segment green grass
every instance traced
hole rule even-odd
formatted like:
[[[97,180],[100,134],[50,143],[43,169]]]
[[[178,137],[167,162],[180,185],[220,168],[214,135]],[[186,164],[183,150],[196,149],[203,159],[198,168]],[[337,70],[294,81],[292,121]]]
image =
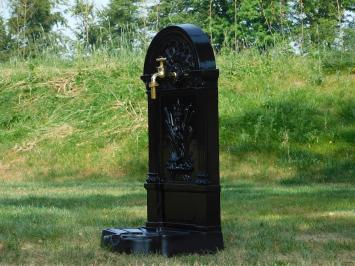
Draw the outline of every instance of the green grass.
[[[105,178],[142,180],[146,172],[147,158],[147,114],[144,85],[139,79],[143,63],[143,54],[128,52],[112,56],[98,53],[91,57],[67,61],[54,58],[35,59],[31,61],[18,61],[0,65],[0,152],[1,156],[0,173],[7,178],[23,180],[59,180],[77,178]],[[355,82],[350,68],[331,71],[324,67],[322,62],[311,57],[294,56],[281,51],[262,55],[251,51],[240,54],[221,54],[217,59],[221,71],[219,100],[220,104],[220,138],[222,177],[228,180],[248,180],[294,184],[317,183],[355,183],[355,108]]]
[[[77,265],[100,264],[139,265],[144,264],[179,265],[183,264],[200,265],[271,264],[340,264],[353,263],[355,259],[355,188],[342,185],[331,186],[323,185],[287,187],[274,185],[270,186],[238,182],[224,183],[222,194],[222,218],[225,249],[214,255],[183,255],[167,259],[158,255],[143,256],[112,253],[100,248],[100,233],[103,228],[114,226],[142,226],[146,220],[145,193],[141,183],[103,182],[81,182],[67,181],[65,182],[2,182],[0,190],[0,264],[66,264]]]
[[[27,61],[0,63],[0,264],[143,264],[244,264],[345,264],[354,262],[355,202],[355,96],[354,63],[346,56],[342,62],[336,54],[299,57],[282,50],[275,50],[261,55],[253,51],[245,51],[240,54],[223,52],[216,59],[221,72],[219,84],[220,152],[222,189],[222,223],[226,249],[215,255],[198,256],[194,255],[174,257],[168,260],[156,255],[147,257],[112,254],[99,247],[100,229],[112,226],[142,226],[145,221],[145,192],[142,184],[145,179],[147,160],[147,111],[144,85],[140,80],[144,54],[124,51],[113,56],[100,51],[89,57],[78,57],[74,60],[65,60],[48,56]]]

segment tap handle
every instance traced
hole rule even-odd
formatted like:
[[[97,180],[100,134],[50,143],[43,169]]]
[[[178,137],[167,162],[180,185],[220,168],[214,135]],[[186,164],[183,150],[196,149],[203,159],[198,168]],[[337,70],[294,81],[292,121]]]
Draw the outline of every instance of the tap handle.
[[[160,63],[159,67],[162,68],[163,68],[167,59],[164,57],[158,57],[160,58],[156,58],[156,61]]]
[[[156,58],[156,61],[161,63],[161,62],[165,63],[167,59],[164,57],[158,57],[160,58]]]

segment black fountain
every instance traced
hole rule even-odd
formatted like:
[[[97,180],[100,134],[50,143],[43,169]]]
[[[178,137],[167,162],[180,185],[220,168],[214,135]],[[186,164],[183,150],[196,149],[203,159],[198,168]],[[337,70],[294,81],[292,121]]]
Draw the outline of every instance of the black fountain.
[[[141,77],[145,84],[147,91],[149,138],[149,168],[147,180],[144,186],[147,191],[147,221],[145,226],[137,228],[110,228],[102,231],[102,245],[114,251],[129,253],[160,253],[166,256],[170,256],[181,253],[211,253],[223,248],[223,238],[221,230],[218,125],[218,80],[219,72],[216,66],[214,55],[208,36],[199,28],[190,24],[183,24],[165,28],[156,35],[150,45],[145,59],[144,73]]]

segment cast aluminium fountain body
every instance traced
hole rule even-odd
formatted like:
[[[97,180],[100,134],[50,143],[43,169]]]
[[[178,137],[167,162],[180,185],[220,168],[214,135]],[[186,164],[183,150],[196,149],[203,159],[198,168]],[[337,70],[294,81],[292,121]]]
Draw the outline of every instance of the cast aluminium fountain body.
[[[220,210],[220,190],[218,140],[218,78],[219,72],[216,68],[214,54],[207,35],[199,28],[190,24],[184,24],[166,27],[155,36],[148,49],[144,66],[144,72],[141,78],[144,82],[147,90],[149,142],[149,156],[148,175],[144,186],[147,191],[147,221],[144,226],[137,228],[110,228],[102,231],[102,245],[108,247],[114,251],[130,253],[149,253],[156,252],[168,256],[180,253],[213,252],[223,248],[223,239],[221,231]]]

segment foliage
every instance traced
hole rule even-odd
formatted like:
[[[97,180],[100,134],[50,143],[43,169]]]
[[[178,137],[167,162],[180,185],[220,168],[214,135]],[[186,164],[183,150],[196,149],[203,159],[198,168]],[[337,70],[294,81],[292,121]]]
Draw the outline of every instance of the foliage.
[[[140,0],[130,1],[112,0],[107,4],[109,5],[101,10],[95,9],[93,2],[86,0],[77,0],[71,9],[72,14],[78,18],[80,22],[76,34],[78,40],[82,42],[86,50],[90,51],[101,47],[109,48],[113,50],[118,47],[121,47],[124,39],[131,48],[134,43],[140,42],[137,38],[141,19],[138,10]]]
[[[354,11],[355,7],[354,3],[348,0],[326,1],[328,0],[315,1],[306,1],[300,0],[293,2],[293,12],[291,12],[294,32],[298,34],[301,38],[302,43],[306,44],[317,44],[315,45],[330,47],[335,44],[335,41],[337,37],[339,38],[341,24],[344,23],[346,18],[345,11]]]
[[[106,8],[98,12],[98,22],[97,39],[99,39],[98,45],[107,45],[113,48],[122,45],[122,41],[123,37],[127,42],[128,46],[132,47],[136,43],[140,41],[135,38],[140,26],[142,26],[139,11],[139,4],[141,0],[128,1],[124,0],[111,0]]]
[[[220,44],[223,42],[224,36],[230,29],[228,28],[230,24],[230,18],[227,14],[229,1],[217,1],[213,0],[209,1],[183,1],[185,0],[171,1],[163,0],[152,6],[151,9],[149,20],[153,28],[160,29],[170,24],[187,23],[195,24],[201,26],[210,35],[212,42]]]
[[[13,43],[14,49],[17,49],[17,54],[25,57],[30,55],[37,49],[44,50],[46,46],[50,45],[52,43],[47,42],[47,36],[51,31],[54,25],[60,23],[64,23],[64,19],[60,12],[53,12],[53,9],[57,3],[57,1],[51,0],[9,0],[9,4],[11,12],[11,16],[8,21],[9,30]]]
[[[273,0],[265,1],[253,0],[251,1],[240,1],[239,5],[235,11],[237,13],[236,18],[236,34],[237,38],[236,42],[239,42],[244,47],[256,46],[257,47],[263,48],[272,46],[276,44],[279,38],[287,32],[286,25],[287,25],[287,21],[286,17],[288,13],[286,1],[271,1]]]
[[[76,0],[73,7],[72,7],[71,11],[74,16],[78,18],[79,22],[78,28],[76,33],[78,40],[83,40],[85,46],[94,45],[97,41],[97,35],[94,29],[95,27],[94,21],[95,17],[94,10],[94,3],[87,0]]]
[[[226,48],[238,51],[250,48],[256,48],[261,51],[265,51],[282,43],[293,43],[299,46],[299,53],[305,53],[317,49],[345,49],[353,40],[352,32],[354,25],[352,17],[355,7],[352,1],[348,0],[323,1],[285,0],[276,1],[244,0],[197,0],[191,1],[179,0],[173,1],[161,0],[157,2],[138,0],[131,1],[121,0],[110,0],[107,6],[101,10],[95,9],[92,0],[76,0],[73,6],[69,8],[72,14],[80,21],[76,31],[77,42],[89,53],[96,49],[108,49],[112,51],[123,48],[134,48],[144,46],[151,33],[171,24],[184,23],[192,23],[201,26],[209,35],[216,51]],[[67,5],[66,0],[10,0],[11,17],[7,22],[9,30],[8,34],[12,40],[9,45],[11,53],[20,56],[39,55],[48,47],[61,46],[73,47],[60,38],[52,31],[53,25],[64,22],[63,14],[53,9],[59,4]]]
[[[0,61],[5,60],[9,57],[10,43],[10,38],[6,30],[6,27],[4,21],[2,17],[0,17]]]
[[[320,45],[332,46],[339,35],[339,31],[340,23],[344,23],[345,17],[345,10],[350,11],[354,9],[354,5],[349,1],[291,1],[283,0],[279,1],[241,0],[221,0],[187,1],[182,0],[172,1],[162,0],[151,8],[150,17],[151,23],[157,27],[161,28],[169,24],[182,23],[192,23],[200,25],[210,35],[211,39],[214,44],[232,47],[238,49],[249,47],[256,47],[263,49],[273,46],[283,40],[289,40],[300,35],[304,39],[301,39],[302,45],[306,43]]]
[[[139,0],[128,1],[124,0],[111,0],[101,15],[105,25],[115,33],[119,34],[123,30],[129,25],[137,24],[137,20],[139,19],[138,3],[141,1]]]

